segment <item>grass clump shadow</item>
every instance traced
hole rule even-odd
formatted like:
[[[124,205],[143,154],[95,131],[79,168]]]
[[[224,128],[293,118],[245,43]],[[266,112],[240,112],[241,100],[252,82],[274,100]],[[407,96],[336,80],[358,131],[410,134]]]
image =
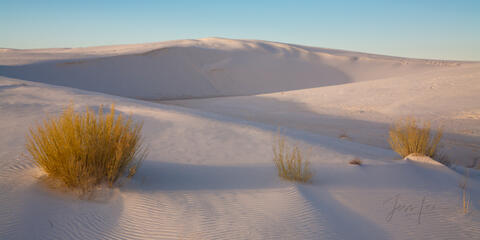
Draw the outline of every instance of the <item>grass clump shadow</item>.
[[[310,162],[305,159],[298,146],[294,146],[291,150],[286,141],[284,136],[277,135],[273,147],[273,160],[278,172],[278,176],[286,180],[300,182],[305,183],[310,181],[313,175],[313,174],[310,168]]]
[[[437,150],[438,146],[443,134],[442,129],[437,129],[435,135],[432,132],[430,122],[425,122],[421,128],[414,118],[406,118],[396,122],[390,127],[389,134],[389,139],[388,141],[392,149],[400,155],[400,156],[405,157],[412,153],[415,154],[427,156],[433,158],[439,157],[440,156]]]
[[[82,113],[75,112],[72,104],[65,108],[61,115],[53,117],[47,117],[42,123],[31,128],[26,140],[26,148],[37,165],[46,172],[49,178],[60,181],[68,188],[81,190],[83,193],[91,191],[95,186],[105,183],[110,187],[122,176],[131,177],[135,174],[142,160],[146,157],[147,151],[143,146],[141,136],[142,124],[133,122],[131,116],[126,118],[119,114],[115,117],[115,109],[112,103],[109,114],[105,114],[101,105],[97,114],[88,108]]]

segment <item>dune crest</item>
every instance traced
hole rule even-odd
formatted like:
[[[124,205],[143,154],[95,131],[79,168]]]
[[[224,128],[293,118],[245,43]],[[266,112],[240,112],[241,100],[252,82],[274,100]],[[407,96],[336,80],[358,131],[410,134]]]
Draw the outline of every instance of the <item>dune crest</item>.
[[[409,59],[327,49],[315,48],[272,42],[253,40],[236,40],[216,38],[194,40],[183,40],[160,43],[65,49],[13,50],[0,53],[0,76],[71,87],[121,96],[145,99],[174,99],[248,95],[304,89],[372,80],[389,77],[434,70],[440,67],[454,67],[467,63],[440,61]]]

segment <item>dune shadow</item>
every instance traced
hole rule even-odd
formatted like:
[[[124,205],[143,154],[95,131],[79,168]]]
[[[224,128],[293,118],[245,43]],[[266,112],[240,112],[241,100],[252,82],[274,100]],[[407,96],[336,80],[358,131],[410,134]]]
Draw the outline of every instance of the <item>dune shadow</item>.
[[[55,239],[61,236],[69,236],[70,239],[100,239],[110,235],[115,228],[123,211],[123,199],[121,195],[115,194],[110,189],[106,189],[103,198],[86,199],[80,198],[74,194],[50,188],[40,181],[36,181],[25,189],[19,192],[14,195],[16,199],[12,203],[16,211],[11,228],[11,235],[13,239]]]
[[[340,239],[389,239],[389,236],[386,231],[372,221],[349,209],[348,206],[345,206],[333,197],[331,195],[328,191],[320,191],[320,189],[315,189],[314,186],[307,186],[299,185],[298,189],[301,195],[316,208],[318,209],[320,216],[326,219],[324,224],[328,226],[327,228],[335,234],[335,238]]]
[[[286,128],[284,134],[313,144],[318,143],[319,135],[328,136],[331,140],[320,143],[325,147],[331,147],[341,152],[349,153],[338,147],[338,142],[348,143],[359,143],[385,149],[385,153],[393,156],[388,143],[388,131],[391,125],[383,122],[376,122],[340,116],[317,113],[309,109],[306,104],[298,102],[282,100],[261,96],[250,96],[246,97],[230,97],[190,100],[156,101],[155,102],[195,109],[194,113],[207,118],[219,118],[225,121],[239,122],[242,118],[242,123],[252,125],[273,132],[281,128]],[[443,133],[441,149],[451,161],[471,165],[480,159],[480,136],[468,135],[447,131]],[[201,111],[219,114],[219,116],[205,115]],[[345,134],[349,140],[341,140],[340,136]],[[298,131],[288,131],[289,127]]]
[[[169,99],[248,95],[300,89],[348,83],[352,81],[348,75],[339,69],[329,65],[322,60],[311,56],[307,60],[300,56],[279,56],[276,52],[266,51],[251,51],[209,49],[190,47],[170,47],[157,49],[143,53],[80,59],[68,59],[44,61],[21,65],[0,65],[0,76],[75,88],[121,96],[148,99]],[[220,65],[226,59],[233,59]]]
[[[274,188],[282,186],[279,179],[277,179],[275,170],[272,165],[258,166],[223,166],[201,165],[170,163],[147,160],[145,160],[133,180],[122,186],[122,190],[129,191],[151,192],[162,191],[204,190],[216,190],[255,189]]]
[[[20,84],[3,85],[0,86],[0,92],[4,90],[17,88],[26,86],[28,85],[24,83],[20,83]]]

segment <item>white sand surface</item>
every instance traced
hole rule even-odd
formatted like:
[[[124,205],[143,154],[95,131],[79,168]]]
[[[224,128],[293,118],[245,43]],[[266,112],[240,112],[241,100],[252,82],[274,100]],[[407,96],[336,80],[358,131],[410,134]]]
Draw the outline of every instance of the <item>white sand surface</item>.
[[[469,64],[464,66],[450,67],[423,72],[413,72],[407,75],[398,77],[391,77],[352,83],[259,95],[185,100],[158,101],[164,103],[173,104],[231,116],[252,121],[262,122],[317,133],[334,137],[340,137],[353,141],[389,149],[387,140],[389,128],[393,122],[406,117],[414,117],[421,121],[430,121],[433,128],[441,128],[445,131],[442,143],[442,150],[451,162],[468,166],[475,165],[480,159],[480,64]],[[372,70],[376,69],[373,64]]]
[[[445,127],[445,146],[451,159],[469,165],[478,157],[480,126],[480,63],[408,59],[260,41],[210,38],[159,43],[74,49],[0,50],[0,239],[480,239],[480,171],[470,169],[467,191],[471,199],[470,213],[463,214],[460,186],[465,168],[458,166],[450,168],[423,160],[403,160],[388,148],[385,137],[388,125],[395,119],[409,114]],[[72,100],[77,110],[115,103],[118,110],[144,123],[144,135],[151,151],[136,176],[112,189],[99,189],[93,199],[87,200],[44,186],[44,173],[26,157],[24,141],[28,128],[49,114],[58,114]],[[298,144],[308,155],[315,173],[311,184],[296,184],[278,179],[272,160],[272,145],[278,126],[282,126],[289,142]],[[356,156],[363,161],[362,167],[348,164]]]

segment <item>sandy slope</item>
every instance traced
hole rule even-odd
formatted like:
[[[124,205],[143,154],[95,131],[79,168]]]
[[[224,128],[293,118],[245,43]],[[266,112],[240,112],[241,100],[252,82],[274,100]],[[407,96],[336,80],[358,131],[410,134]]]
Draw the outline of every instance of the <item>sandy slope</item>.
[[[478,65],[474,63],[447,62],[407,59],[257,41],[242,41],[223,39],[201,39],[149,44],[76,49],[4,50],[0,53],[0,158],[0,239],[477,239],[480,235],[479,221],[480,171],[471,170],[468,189],[472,200],[471,213],[465,216],[461,210],[459,185],[464,168],[456,167],[457,171],[441,166],[401,160],[391,151],[378,145],[378,134],[388,119],[410,113],[438,121],[445,121],[450,134],[467,143],[475,143],[478,138]],[[132,114],[134,119],[144,121],[144,133],[152,151],[135,177],[112,190],[102,189],[92,201],[86,201],[45,187],[42,180],[43,173],[25,157],[24,137],[29,127],[48,113],[58,113],[71,100],[79,110],[115,102],[119,111]],[[271,146],[278,124],[286,126],[285,134],[306,151],[311,148],[309,158],[316,173],[311,184],[300,185],[278,180],[271,159]],[[303,89],[262,95],[182,101],[173,102],[198,109],[190,109],[40,83],[42,82],[139,98],[166,98],[189,95],[204,97]],[[339,139],[336,132],[342,129],[357,142]],[[360,167],[347,164],[354,157],[360,157],[365,164]],[[209,75],[207,71],[221,68],[225,70],[215,72]],[[374,129],[368,132],[358,126]],[[208,113],[200,110],[217,112],[223,114]],[[165,78],[170,74],[177,78]],[[467,152],[456,149],[459,154]]]
[[[1,139],[0,147],[2,166],[0,171],[1,185],[0,233],[2,239],[38,237],[42,239],[61,238],[86,239],[97,238],[142,239],[189,238],[193,239],[234,238],[257,238],[353,239],[390,238],[394,239],[419,238],[451,238],[479,236],[477,202],[473,201],[473,214],[465,216],[460,213],[458,184],[462,176],[449,169],[394,160],[395,155],[390,151],[297,131],[288,130],[287,134],[305,148],[311,147],[311,160],[316,173],[313,184],[302,186],[277,180],[271,161],[271,141],[276,127],[256,124],[199,112],[160,105],[13,80],[2,79],[0,95],[2,114],[0,118],[0,131],[9,137]],[[43,116],[45,112],[58,113],[66,100],[74,100],[79,108],[115,102],[120,111],[133,114],[134,119],[145,121],[145,135],[151,147],[151,153],[137,176],[131,181],[91,202],[83,201],[48,190],[39,183],[40,172],[22,156],[24,135],[31,124]],[[429,208],[421,216],[420,225],[414,211],[405,213],[399,210],[388,222],[394,199],[418,208],[424,196]],[[346,163],[355,156],[361,157],[366,164],[361,167],[350,166]],[[471,180],[472,199],[478,199],[478,182]]]
[[[38,50],[11,50],[0,54],[0,59],[6,59],[0,69],[1,75],[20,79],[48,83],[123,96],[147,99],[162,99],[223,96],[248,95],[342,84],[421,72],[447,68],[469,63],[416,60],[379,56],[358,53],[354,55],[343,52],[323,49],[313,49],[278,43],[258,41],[219,39],[209,39],[177,41],[141,46],[135,51],[135,45],[119,46],[116,53],[111,47],[62,50],[53,50],[50,55]],[[19,65],[20,62],[30,62],[39,53],[43,61]],[[67,58],[75,55],[77,59],[44,61],[49,59]],[[100,54],[111,55],[106,57]],[[21,59],[15,62],[16,57]]]
[[[204,110],[249,120],[284,126],[335,137],[346,135],[349,140],[385,148],[389,148],[386,138],[390,124],[397,119],[412,116],[419,119],[431,121],[435,127],[441,126],[445,131],[443,146],[444,150],[451,160],[460,164],[471,165],[480,160],[480,64],[469,64],[471,65],[436,70],[422,73],[414,72],[406,76],[392,77],[354,83],[284,92],[251,96],[186,100],[160,101],[166,103]]]

